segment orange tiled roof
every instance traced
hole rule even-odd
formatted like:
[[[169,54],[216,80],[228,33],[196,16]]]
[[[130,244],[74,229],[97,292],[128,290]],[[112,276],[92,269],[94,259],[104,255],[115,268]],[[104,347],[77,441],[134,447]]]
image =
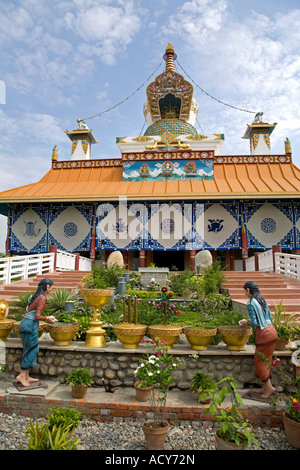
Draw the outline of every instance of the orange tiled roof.
[[[52,168],[39,182],[0,192],[0,203],[26,202],[91,201],[116,200],[121,196],[125,196],[129,199],[137,200],[178,199],[194,199],[265,198],[292,198],[300,196],[300,170],[292,163],[282,163],[278,162],[266,163],[233,163],[234,159],[230,157],[222,157],[227,163],[214,163],[214,180],[168,181],[156,181],[122,182],[122,165],[119,159],[119,166],[115,166],[113,159],[104,166],[96,166],[104,160],[91,161],[95,167],[87,167],[84,162],[78,164],[83,167],[72,168],[70,162],[64,162],[66,168]]]

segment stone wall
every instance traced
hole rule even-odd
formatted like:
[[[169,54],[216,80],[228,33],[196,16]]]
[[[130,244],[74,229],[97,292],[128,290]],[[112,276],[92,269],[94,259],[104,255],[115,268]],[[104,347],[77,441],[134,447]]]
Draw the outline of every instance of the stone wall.
[[[134,350],[123,349],[119,342],[112,342],[105,348],[86,348],[82,342],[74,342],[69,346],[55,346],[52,340],[40,340],[37,367],[31,374],[43,379],[57,379],[61,384],[65,383],[66,378],[73,368],[87,367],[93,377],[94,384],[103,386],[103,379],[108,386],[116,387],[132,386],[135,381],[134,372],[142,356],[152,352],[152,347],[141,344],[139,348]],[[186,360],[173,374],[174,387],[184,390],[190,388],[192,379],[195,373],[200,370],[208,374],[216,381],[228,376],[235,378],[240,389],[247,383],[260,383],[255,377],[254,358],[254,348],[247,344],[244,351],[228,351],[224,345],[211,346],[205,351],[194,351],[186,344],[176,344],[170,353]],[[20,370],[20,364],[22,352],[22,344],[18,338],[8,340],[5,344],[6,361],[5,370],[1,375],[1,379],[6,380],[14,379]],[[280,359],[285,371],[291,378],[295,378],[295,367],[291,361],[291,351],[287,350],[282,352],[275,352]],[[274,374],[274,383],[279,382],[279,377]]]

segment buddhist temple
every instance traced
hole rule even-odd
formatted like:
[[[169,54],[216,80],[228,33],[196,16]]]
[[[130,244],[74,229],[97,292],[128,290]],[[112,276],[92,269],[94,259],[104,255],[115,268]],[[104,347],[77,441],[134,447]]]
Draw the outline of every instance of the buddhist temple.
[[[104,159],[91,156],[97,151],[97,140],[85,122],[78,119],[76,129],[65,132],[70,141],[70,155],[61,159],[56,147],[53,146],[51,168],[38,182],[0,192],[0,213],[8,216],[7,255],[48,252],[51,246],[97,260],[106,260],[111,251],[120,250],[130,271],[153,264],[180,270],[194,267],[195,254],[201,250],[209,250],[226,270],[243,270],[243,260],[256,251],[263,251],[280,244],[282,251],[294,253],[300,251],[300,171],[292,162],[291,144],[287,138],[283,145],[284,153],[274,155],[271,151],[271,133],[276,131],[276,123],[264,122],[263,113],[258,112],[241,135],[250,147],[249,155],[222,155],[222,147],[225,137],[222,133],[201,134],[196,128],[198,104],[194,97],[192,84],[175,70],[176,53],[170,43],[164,52],[165,68],[146,89],[146,99],[143,110],[147,128],[143,136],[116,136],[116,158]]]

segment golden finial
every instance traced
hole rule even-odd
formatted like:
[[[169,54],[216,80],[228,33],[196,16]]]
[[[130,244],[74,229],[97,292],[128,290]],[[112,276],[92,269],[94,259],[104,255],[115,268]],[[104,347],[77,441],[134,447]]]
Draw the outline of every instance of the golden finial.
[[[165,53],[163,57],[166,62],[166,70],[176,71],[175,70],[174,61],[176,60],[177,56],[174,51],[174,48],[170,42],[166,48],[166,49]]]

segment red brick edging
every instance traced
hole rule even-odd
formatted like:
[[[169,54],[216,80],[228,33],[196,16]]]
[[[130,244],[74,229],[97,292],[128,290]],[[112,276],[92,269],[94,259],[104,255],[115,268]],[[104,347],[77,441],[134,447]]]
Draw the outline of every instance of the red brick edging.
[[[75,407],[82,413],[83,417],[102,422],[107,422],[127,420],[137,420],[142,422],[146,419],[151,419],[153,412],[149,404],[145,404],[134,400],[130,403],[108,402],[110,403],[90,401],[86,399],[70,400],[48,399],[43,397],[7,395],[5,396],[0,396],[0,412],[7,414],[15,414],[29,417],[35,419],[45,417],[50,407]],[[166,417],[170,423],[175,425],[183,421],[215,421],[215,418],[210,415],[204,413],[209,405],[197,406],[184,406],[172,405],[166,407]],[[283,426],[282,410],[272,408],[268,410],[257,408],[250,409],[240,409],[240,411],[250,422],[253,426],[279,427]]]

